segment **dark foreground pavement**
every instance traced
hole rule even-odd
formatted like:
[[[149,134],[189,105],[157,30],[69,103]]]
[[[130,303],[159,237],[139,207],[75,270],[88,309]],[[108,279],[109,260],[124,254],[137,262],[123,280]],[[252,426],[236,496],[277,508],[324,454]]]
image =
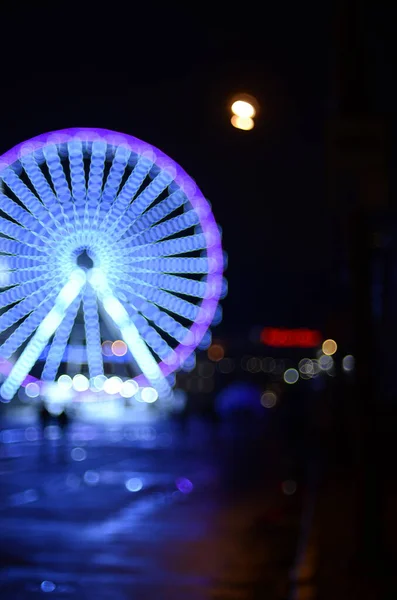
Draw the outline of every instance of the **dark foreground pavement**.
[[[49,429],[46,436],[55,439],[44,442],[35,424],[3,424],[0,449],[0,599],[14,600],[44,597],[102,600],[152,599],[191,600],[256,598],[269,600],[289,598],[289,573],[295,558],[300,522],[302,482],[277,438],[260,429],[245,427],[245,437],[238,434],[239,428],[210,426],[194,421],[184,428],[163,421],[136,425],[102,425],[73,424],[66,443],[60,443],[58,429]]]

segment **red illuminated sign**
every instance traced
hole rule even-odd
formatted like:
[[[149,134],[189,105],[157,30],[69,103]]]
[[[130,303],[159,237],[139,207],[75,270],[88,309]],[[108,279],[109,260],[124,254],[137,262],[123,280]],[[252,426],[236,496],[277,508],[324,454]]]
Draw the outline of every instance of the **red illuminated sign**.
[[[322,339],[321,333],[317,330],[303,329],[289,329],[265,327],[261,333],[261,342],[268,346],[279,347],[293,347],[310,348],[320,346]]]

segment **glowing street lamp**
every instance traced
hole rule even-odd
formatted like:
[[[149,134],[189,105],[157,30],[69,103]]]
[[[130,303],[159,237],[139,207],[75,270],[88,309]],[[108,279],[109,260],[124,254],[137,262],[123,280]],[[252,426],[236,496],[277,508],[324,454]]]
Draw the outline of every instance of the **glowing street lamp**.
[[[231,119],[231,123],[235,128],[240,129],[246,131],[253,129],[254,125],[254,120],[250,117],[242,117],[235,115],[233,115]]]
[[[235,128],[248,131],[254,128],[254,118],[257,113],[257,103],[255,99],[247,94],[243,94],[235,98],[231,105],[231,110],[233,114],[231,118],[231,123]]]
[[[245,119],[250,117],[251,119],[255,116],[256,112],[254,106],[250,102],[243,100],[236,100],[231,107],[232,112],[238,117]]]

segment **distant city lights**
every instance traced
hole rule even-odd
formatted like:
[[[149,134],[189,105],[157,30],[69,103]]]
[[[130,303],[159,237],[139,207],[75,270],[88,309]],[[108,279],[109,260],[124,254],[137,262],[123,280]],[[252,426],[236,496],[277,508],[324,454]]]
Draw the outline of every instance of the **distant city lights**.
[[[266,327],[262,330],[260,339],[262,343],[268,346],[278,347],[315,348],[321,343],[321,334],[318,330],[304,329],[291,329],[268,327]]]
[[[350,372],[354,370],[355,365],[355,361],[354,356],[351,355],[347,355],[343,358],[342,363],[342,367],[345,372]]]
[[[277,395],[272,391],[267,391],[262,394],[261,399],[260,401],[263,407],[268,408],[272,408],[276,405],[277,401]]]
[[[337,346],[336,342],[332,339],[328,339],[323,342],[322,347],[322,351],[324,355],[332,356],[337,350]]]
[[[320,369],[323,370],[327,371],[333,368],[334,362],[333,357],[327,354],[323,354],[323,355],[319,357],[318,362]]]
[[[207,352],[208,358],[212,361],[217,362],[221,361],[224,357],[224,351],[223,347],[219,344],[212,344],[209,348]]]
[[[284,373],[284,381],[288,384],[295,384],[299,379],[299,374],[297,370],[293,368],[288,368]]]

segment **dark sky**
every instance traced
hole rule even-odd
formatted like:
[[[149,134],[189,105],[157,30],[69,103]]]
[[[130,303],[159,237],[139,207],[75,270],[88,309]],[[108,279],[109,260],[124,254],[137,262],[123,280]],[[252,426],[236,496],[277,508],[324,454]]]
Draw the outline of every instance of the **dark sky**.
[[[197,12],[149,6],[146,13],[138,12],[132,4],[129,13],[109,6],[94,18],[86,12],[68,14],[66,3],[57,8],[53,2],[45,8],[8,7],[2,19],[2,71],[1,75],[0,152],[42,132],[74,126],[95,126],[122,131],[154,144],[182,165],[211,201],[216,218],[223,228],[225,248],[229,254],[229,296],[224,302],[224,321],[221,331],[244,330],[254,324],[310,326],[321,322],[329,282],[328,271],[331,265],[332,228],[327,206],[324,169],[324,122],[326,113],[329,70],[329,23],[324,12],[279,6],[260,15],[251,10],[246,15],[234,13],[231,4],[227,14],[215,16],[197,7]],[[262,108],[254,131],[242,132],[230,127],[228,103],[235,92],[253,93]]]

